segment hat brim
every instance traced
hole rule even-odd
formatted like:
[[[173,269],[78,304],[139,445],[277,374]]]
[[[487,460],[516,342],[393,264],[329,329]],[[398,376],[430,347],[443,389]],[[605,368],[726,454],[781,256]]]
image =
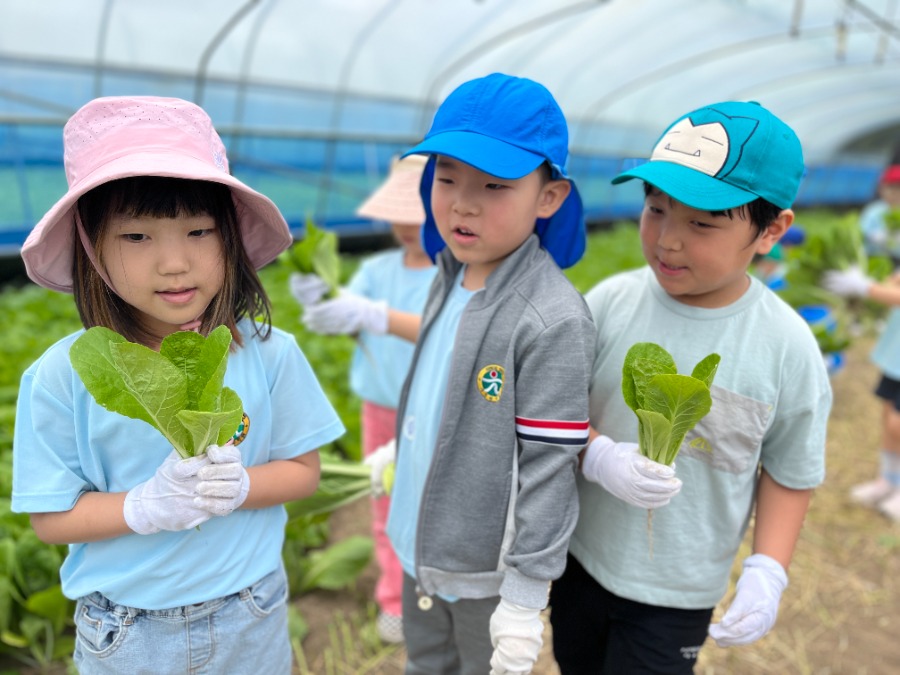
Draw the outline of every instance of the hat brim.
[[[635,178],[646,181],[677,201],[692,208],[705,211],[722,211],[738,207],[756,200],[758,195],[731,185],[694,169],[670,162],[659,160],[652,160],[621,173],[611,180],[613,184],[619,184]]]
[[[446,131],[427,138],[403,155],[404,157],[413,154],[430,154],[447,156],[470,165],[483,172],[499,178],[510,180],[518,179],[530,173],[547,159],[542,156],[508,143],[479,133],[464,131]]]
[[[425,212],[419,193],[419,188],[422,171],[400,170],[390,174],[387,180],[368,197],[356,210],[356,214],[362,217],[391,223],[413,225],[421,225],[425,218]]]
[[[257,269],[271,262],[282,252],[292,245],[293,239],[288,226],[278,207],[268,198],[252,189],[226,172],[214,170],[208,162],[189,156],[170,152],[145,152],[125,155],[107,162],[83,178],[52,206],[29,234],[22,248],[21,254],[29,277],[39,285],[62,292],[72,293],[73,244],[74,240],[74,208],[78,199],[91,190],[112,180],[141,176],[155,176],[215,182],[229,187],[233,198],[244,247],[251,262]]]

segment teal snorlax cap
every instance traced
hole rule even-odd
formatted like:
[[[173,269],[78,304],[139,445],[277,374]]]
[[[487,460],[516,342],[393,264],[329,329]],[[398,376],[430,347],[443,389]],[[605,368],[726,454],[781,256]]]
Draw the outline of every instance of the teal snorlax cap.
[[[793,130],[757,102],[722,102],[698,109],[679,118],[660,137],[648,161],[615,177],[611,182],[617,184],[636,178],[642,179],[683,204],[704,211],[722,211],[740,206],[762,198],[782,209],[790,208],[797,194],[804,171],[801,143]]]
[[[427,216],[422,229],[423,247],[432,259],[446,246],[438,233],[431,208],[431,193],[436,155],[447,156],[468,164],[487,174],[509,180],[520,178],[532,172],[545,162],[549,165],[552,179],[565,179],[571,183],[571,191],[556,213],[550,219],[538,219],[534,227],[542,245],[562,269],[577,263],[585,251],[586,237],[582,202],[574,183],[566,173],[568,154],[568,132],[565,117],[551,93],[542,85],[529,79],[495,73],[462,84],[449,94],[436,113],[431,127],[423,141],[404,154],[429,154],[430,158],[424,171],[420,191]]]

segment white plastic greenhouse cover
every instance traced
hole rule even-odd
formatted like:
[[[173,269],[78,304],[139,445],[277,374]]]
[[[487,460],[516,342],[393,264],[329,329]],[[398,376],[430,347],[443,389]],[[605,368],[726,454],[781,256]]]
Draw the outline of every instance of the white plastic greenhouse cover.
[[[552,90],[570,122],[571,172],[581,182],[589,213],[600,214],[616,199],[607,182],[625,158],[645,156],[664,127],[677,116],[699,105],[728,99],[757,100],[787,121],[801,137],[811,178],[819,164],[864,170],[866,192],[900,132],[900,0],[0,0],[0,181],[8,166],[60,162],[59,128],[70,114],[94,96],[137,93],[181,96],[203,104],[224,136],[236,172],[260,188],[276,190],[276,200],[295,225],[306,214],[340,220],[383,175],[390,156],[422,138],[437,104],[460,82],[496,71],[533,78]],[[32,185],[30,201],[16,214],[0,212],[0,230],[11,219],[34,219],[53,200]],[[288,177],[305,188],[289,191],[277,182]],[[834,194],[821,185],[816,194]]]

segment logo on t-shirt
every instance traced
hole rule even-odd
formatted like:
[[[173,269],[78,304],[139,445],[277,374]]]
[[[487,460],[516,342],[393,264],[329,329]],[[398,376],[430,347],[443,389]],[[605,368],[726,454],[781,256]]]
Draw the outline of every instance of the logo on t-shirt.
[[[498,365],[488,365],[481,369],[477,377],[477,382],[478,390],[485,399],[492,402],[496,402],[500,400],[503,386],[504,368]]]

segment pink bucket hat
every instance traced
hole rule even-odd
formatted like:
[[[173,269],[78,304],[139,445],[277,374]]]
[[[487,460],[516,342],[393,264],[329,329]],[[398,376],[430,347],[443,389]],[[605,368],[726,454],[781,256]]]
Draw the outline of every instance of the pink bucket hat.
[[[385,181],[360,205],[356,212],[359,216],[398,224],[421,225],[426,217],[419,190],[422,175],[428,157],[419,155],[411,155],[402,159],[396,158],[392,161],[390,173]]]
[[[140,176],[157,176],[210,181],[229,186],[233,197],[244,246],[253,265],[258,269],[272,261],[293,243],[289,228],[278,208],[271,200],[230,175],[225,148],[207,113],[192,102],[174,98],[130,96],[98,98],[87,103],[70,118],[64,129],[64,165],[69,188],[67,193],[48,211],[27,237],[21,253],[29,277],[38,284],[57,291],[72,292],[73,243],[75,234],[75,204],[80,197],[97,186],[121,178]]]

